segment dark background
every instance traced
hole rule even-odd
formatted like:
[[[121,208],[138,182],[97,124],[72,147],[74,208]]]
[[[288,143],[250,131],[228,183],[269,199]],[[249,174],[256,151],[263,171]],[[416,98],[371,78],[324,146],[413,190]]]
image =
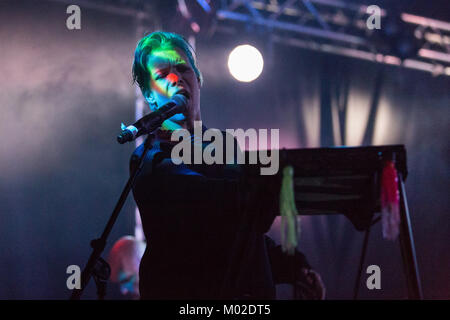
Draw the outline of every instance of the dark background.
[[[134,120],[134,88],[131,81],[131,64],[137,39],[135,21],[129,17],[82,8],[81,30],[67,30],[66,25],[66,5],[49,1],[8,1],[0,1],[0,133],[2,137],[0,148],[0,299],[65,299],[71,294],[66,287],[66,267],[72,264],[83,266],[90,254],[89,241],[100,235],[128,176],[128,160],[134,145],[119,146],[115,140],[121,122],[130,123]],[[197,40],[199,63],[205,79],[201,101],[203,121],[208,127],[227,128],[280,128],[280,147],[293,148],[341,145],[371,145],[404,144],[408,152],[409,175],[406,186],[424,295],[428,299],[449,299],[450,229],[448,214],[449,157],[448,138],[450,94],[450,78],[446,76],[435,77],[427,73],[277,45],[260,78],[248,84],[235,81],[228,72],[226,62],[229,51],[246,36],[218,34]],[[363,234],[355,231],[349,221],[340,216],[303,217],[300,248],[324,279],[328,299],[351,299]],[[365,288],[364,274],[359,296],[368,299],[404,299],[407,295],[398,242],[389,242],[382,239],[379,223],[371,234],[365,266],[378,264],[382,272],[382,290],[370,291]],[[107,250],[120,236],[134,233],[134,202],[130,196],[112,232]],[[333,129],[331,114],[342,97],[348,97],[348,108],[344,130],[338,135]],[[377,75],[380,80],[379,104],[371,108]],[[84,298],[96,298],[92,281]],[[278,239],[277,220],[270,233]],[[145,31],[152,31],[155,26],[149,25]]]

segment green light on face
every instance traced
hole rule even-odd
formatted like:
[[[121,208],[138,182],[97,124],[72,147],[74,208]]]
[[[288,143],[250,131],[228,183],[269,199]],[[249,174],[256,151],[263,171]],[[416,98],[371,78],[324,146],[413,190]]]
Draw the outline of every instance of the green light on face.
[[[152,56],[156,58],[160,58],[162,60],[167,60],[168,63],[173,63],[178,64],[183,63],[185,64],[186,62],[176,50],[172,49],[160,49],[162,50],[158,50],[152,51]]]
[[[161,94],[166,95],[166,83],[163,81],[161,84],[158,80],[159,76],[158,75],[162,70],[166,69],[171,66],[169,65],[187,64],[179,52],[171,48],[172,49],[161,49],[152,51],[151,56],[147,64],[148,71],[151,75],[150,84],[150,88],[155,91]]]

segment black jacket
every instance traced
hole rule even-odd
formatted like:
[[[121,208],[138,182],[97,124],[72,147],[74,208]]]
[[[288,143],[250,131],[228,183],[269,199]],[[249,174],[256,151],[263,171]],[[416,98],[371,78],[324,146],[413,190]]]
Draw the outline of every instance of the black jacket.
[[[133,194],[141,215],[144,232],[147,239],[147,248],[140,264],[140,293],[142,299],[275,299],[275,289],[270,268],[264,235],[269,229],[278,211],[280,182],[278,176],[270,176],[248,179],[243,177],[240,166],[236,165],[190,165],[186,164],[176,165],[170,160],[173,144],[156,141],[145,159],[145,164],[135,183]],[[130,170],[134,167],[143,150],[142,144],[133,153],[130,163]],[[210,143],[205,141],[203,148]]]

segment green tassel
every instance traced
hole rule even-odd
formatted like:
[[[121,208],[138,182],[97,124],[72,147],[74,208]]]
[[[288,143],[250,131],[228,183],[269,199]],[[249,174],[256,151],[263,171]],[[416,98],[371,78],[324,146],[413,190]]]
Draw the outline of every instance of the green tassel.
[[[300,233],[300,223],[295,202],[293,176],[294,171],[292,166],[286,166],[283,170],[282,184],[281,188],[280,197],[281,230],[281,237],[282,251],[294,256],[298,243],[298,237]]]

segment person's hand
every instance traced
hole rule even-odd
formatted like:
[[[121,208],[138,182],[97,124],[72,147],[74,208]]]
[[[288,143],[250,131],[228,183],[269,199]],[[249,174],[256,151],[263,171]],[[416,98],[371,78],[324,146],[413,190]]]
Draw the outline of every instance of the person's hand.
[[[325,300],[326,289],[324,284],[319,273],[311,269],[301,268],[302,275],[302,279],[296,282],[297,289],[296,287],[297,294],[296,298],[304,300]]]
[[[145,241],[136,239],[134,236],[123,236],[114,244],[110,251],[109,258],[108,260],[111,268],[111,281],[119,283],[122,295],[129,294],[135,298],[139,298],[139,265],[146,246]]]

